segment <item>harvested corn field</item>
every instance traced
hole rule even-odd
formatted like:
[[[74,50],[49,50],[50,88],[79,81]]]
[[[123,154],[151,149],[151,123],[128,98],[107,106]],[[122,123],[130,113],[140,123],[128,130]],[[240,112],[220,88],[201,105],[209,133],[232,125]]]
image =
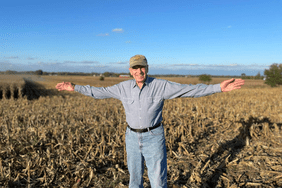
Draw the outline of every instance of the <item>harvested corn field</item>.
[[[0,100],[3,99],[18,99],[25,98],[29,100],[36,99],[37,99],[41,96],[49,96],[54,95],[54,89],[47,89],[42,85],[36,82],[36,81],[41,80],[43,79],[35,76],[24,76],[16,75],[18,76],[6,75],[1,75],[0,78]]]
[[[0,76],[0,100],[3,99],[15,99],[20,98],[24,96],[24,87],[25,83],[23,78],[22,77],[8,76]]]
[[[107,78],[103,81],[90,77],[46,77],[42,80],[36,81],[30,79],[29,88],[32,97],[4,98],[0,99],[0,186],[11,187],[128,187],[129,175],[127,171],[125,145],[124,139],[126,126],[124,110],[121,102],[115,99],[108,99],[98,100],[75,93],[53,91],[57,82],[68,81],[83,85],[89,84],[97,87],[112,85],[123,80],[116,78]],[[233,187],[282,187],[282,111],[281,88],[271,88],[264,86],[262,82],[249,80],[242,89],[226,93],[221,93],[205,97],[192,99],[191,98],[166,100],[163,112],[163,122],[165,131],[168,160],[168,179],[169,187]],[[173,78],[176,82],[197,84],[197,80],[185,78]],[[143,178],[145,187],[150,187],[146,169]],[[214,79],[215,84],[223,81]]]

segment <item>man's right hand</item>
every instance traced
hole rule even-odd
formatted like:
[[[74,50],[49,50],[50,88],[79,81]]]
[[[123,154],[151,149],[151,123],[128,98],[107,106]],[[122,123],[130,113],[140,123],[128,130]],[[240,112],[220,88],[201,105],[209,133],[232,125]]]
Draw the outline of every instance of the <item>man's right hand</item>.
[[[66,90],[67,91],[74,91],[74,87],[71,82],[61,82],[63,83],[59,83],[56,85],[56,89],[58,89],[58,91]]]

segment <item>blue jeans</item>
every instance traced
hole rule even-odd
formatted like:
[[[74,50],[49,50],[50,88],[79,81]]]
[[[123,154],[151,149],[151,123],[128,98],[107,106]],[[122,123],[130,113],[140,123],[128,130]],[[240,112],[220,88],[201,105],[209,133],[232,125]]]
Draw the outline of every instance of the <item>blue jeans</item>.
[[[143,188],[143,186],[144,160],[148,169],[148,175],[150,182],[152,188],[167,188],[167,156],[166,151],[164,131],[163,126],[161,126],[148,132],[142,133],[138,133],[134,132],[127,128],[126,133],[126,142],[127,160],[128,168],[130,176],[129,188]]]

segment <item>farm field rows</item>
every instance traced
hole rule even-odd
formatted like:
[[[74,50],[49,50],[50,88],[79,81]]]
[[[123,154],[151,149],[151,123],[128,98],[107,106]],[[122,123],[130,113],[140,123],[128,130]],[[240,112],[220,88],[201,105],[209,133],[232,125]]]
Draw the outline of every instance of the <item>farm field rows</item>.
[[[32,77],[28,79],[14,78],[4,80],[1,75],[0,84],[2,95],[0,99],[0,187],[73,187],[128,187],[129,176],[126,164],[126,156],[124,139],[126,126],[124,110],[121,101],[114,99],[97,100],[74,92],[56,91],[55,86],[58,82],[69,81],[82,85],[90,85],[99,87],[113,85],[128,78],[105,78],[105,82],[96,77],[60,76],[52,76]],[[184,98],[165,101],[163,113],[163,123],[165,131],[168,160],[168,179],[169,187],[228,187],[232,188],[241,187],[282,187],[282,105],[281,88],[271,88],[256,80],[246,80],[245,84],[242,89],[199,98]],[[195,84],[199,83],[198,78],[164,78],[179,83]],[[144,175],[145,187],[150,187],[146,169]],[[213,78],[211,84],[220,83],[225,78]]]

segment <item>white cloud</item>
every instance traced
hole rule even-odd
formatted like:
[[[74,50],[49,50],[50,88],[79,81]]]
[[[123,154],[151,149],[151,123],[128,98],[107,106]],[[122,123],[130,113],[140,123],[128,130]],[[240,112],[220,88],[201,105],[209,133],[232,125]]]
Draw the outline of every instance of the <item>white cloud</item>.
[[[91,64],[89,65],[94,64],[99,64],[99,62],[97,61],[65,61],[62,63],[67,64]]]
[[[8,57],[3,57],[6,59],[19,59],[19,57],[17,56],[12,56]]]
[[[10,63],[4,62],[0,62],[0,71],[4,71],[8,69],[6,68],[9,68],[13,65]]]
[[[117,62],[117,64],[120,64],[118,65],[123,64],[129,64],[129,62]]]
[[[62,63],[55,63],[49,62],[51,63],[46,63],[46,65],[50,65],[54,66],[55,65],[60,65]]]
[[[78,63],[85,64],[99,64],[99,62],[97,61],[83,61]]]
[[[202,66],[211,67],[232,67],[239,66],[239,65],[235,63],[233,64],[214,64],[208,65],[204,65]]]
[[[200,66],[197,64],[172,64],[172,66]]]
[[[121,33],[123,33],[125,31],[121,28],[116,28],[112,30],[112,32]]]
[[[109,62],[109,64],[114,65],[120,65],[129,64],[129,62],[124,62],[121,61],[117,62]]]
[[[104,36],[109,36],[109,33],[101,33],[95,36],[101,36],[106,37]]]
[[[78,62],[75,61],[64,61],[64,64],[74,64]]]
[[[230,24],[227,28],[228,28],[228,29],[232,27]]]
[[[110,66],[103,65],[99,65],[94,67],[101,68],[105,68]]]
[[[228,66],[238,66],[238,64],[231,64]]]

